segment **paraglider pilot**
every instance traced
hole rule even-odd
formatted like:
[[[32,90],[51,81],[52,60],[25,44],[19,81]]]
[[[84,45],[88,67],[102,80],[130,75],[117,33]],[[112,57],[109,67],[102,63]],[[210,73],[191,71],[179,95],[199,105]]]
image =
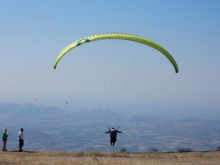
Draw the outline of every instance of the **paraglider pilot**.
[[[122,133],[122,131],[118,131],[118,128],[117,130],[113,128],[111,130],[109,127],[109,131],[108,131],[104,133],[109,133],[110,135],[110,144],[114,146],[117,139],[117,133]]]

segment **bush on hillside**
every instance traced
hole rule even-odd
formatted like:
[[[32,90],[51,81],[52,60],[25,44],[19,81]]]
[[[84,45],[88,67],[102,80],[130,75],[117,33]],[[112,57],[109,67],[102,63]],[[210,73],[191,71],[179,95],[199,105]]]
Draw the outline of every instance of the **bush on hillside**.
[[[180,148],[176,151],[181,152],[192,152],[194,151],[190,148]]]
[[[158,150],[154,148],[150,148],[150,152],[158,152]]]
[[[123,148],[119,151],[122,152],[127,152],[126,148]]]

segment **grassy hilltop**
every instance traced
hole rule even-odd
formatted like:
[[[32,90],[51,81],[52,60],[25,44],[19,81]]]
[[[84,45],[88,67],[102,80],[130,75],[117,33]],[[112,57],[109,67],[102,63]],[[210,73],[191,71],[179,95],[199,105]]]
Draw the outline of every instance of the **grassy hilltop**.
[[[0,152],[0,165],[13,165],[17,164],[26,165],[54,165],[52,164],[61,165],[88,165],[86,164],[93,165],[114,165],[118,164],[135,165],[143,165],[141,164],[148,165],[179,165],[177,164],[186,165],[220,165],[220,159],[219,152],[196,152],[174,153],[161,153],[157,152],[153,153],[148,152],[146,153],[138,153],[138,154],[123,152],[102,152],[98,151],[82,152],[68,152],[64,151],[60,152],[46,152],[40,151],[42,152],[28,151],[23,152],[12,151]]]

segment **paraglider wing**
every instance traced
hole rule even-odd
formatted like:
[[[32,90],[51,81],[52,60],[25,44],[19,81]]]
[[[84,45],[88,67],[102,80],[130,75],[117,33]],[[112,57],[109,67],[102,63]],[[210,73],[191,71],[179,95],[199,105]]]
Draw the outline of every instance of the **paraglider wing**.
[[[59,54],[55,60],[53,67],[56,69],[56,67],[61,58],[68,52],[76,47],[86,43],[89,42],[100,40],[115,39],[127,40],[136,42],[144,44],[149,46],[161,52],[172,64],[174,68],[176,73],[179,71],[177,63],[168,51],[158,44],[150,40],[140,36],[130,34],[122,33],[102,33],[104,34],[99,34],[86,37],[73,42],[64,48]]]

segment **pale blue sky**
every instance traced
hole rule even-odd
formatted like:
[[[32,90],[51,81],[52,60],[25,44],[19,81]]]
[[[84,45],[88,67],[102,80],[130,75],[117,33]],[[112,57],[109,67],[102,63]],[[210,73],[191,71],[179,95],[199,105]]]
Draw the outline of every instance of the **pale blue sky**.
[[[220,49],[219,45],[220,31],[220,1],[216,0],[209,1],[205,0],[168,0],[164,1],[160,0],[149,1],[145,0],[133,1],[129,0],[125,1],[95,1],[83,0],[79,1],[69,0],[62,1],[49,0],[45,1],[41,0],[34,1],[22,0],[18,1],[9,0],[0,2],[0,73],[1,79],[0,94],[0,102],[34,103],[34,95],[39,95],[37,104],[46,105],[62,106],[67,100],[72,107],[81,107],[110,109],[134,109],[139,108],[147,111],[156,111],[187,110],[199,112],[199,110],[220,112]],[[118,32],[135,34],[145,37],[158,43],[164,47],[173,55],[179,66],[180,71],[177,75],[168,61],[161,54],[149,47],[126,41],[100,41],[81,46],[60,61],[56,70],[53,69],[53,63],[58,54],[65,46],[73,41],[89,35],[107,32]]]

